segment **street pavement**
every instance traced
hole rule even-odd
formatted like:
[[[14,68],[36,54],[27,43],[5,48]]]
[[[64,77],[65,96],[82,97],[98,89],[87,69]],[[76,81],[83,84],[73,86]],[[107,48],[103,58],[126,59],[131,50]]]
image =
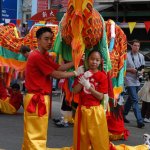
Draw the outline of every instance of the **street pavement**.
[[[21,107],[19,111],[16,115],[12,115],[0,114],[0,150],[21,150],[22,140],[23,142],[23,110]],[[61,104],[60,99],[60,95],[58,94],[53,94],[52,103],[52,116],[50,120],[49,121],[48,136],[47,147],[53,147],[57,148],[67,146],[71,146],[72,144],[73,131],[73,127],[61,128],[56,127],[53,122],[52,119],[53,118],[61,116],[60,111]],[[150,123],[145,123],[145,127],[141,129],[137,128],[136,120],[134,115],[132,111],[130,111],[129,115],[126,117],[130,120],[130,124],[125,124],[126,128],[130,131],[130,135],[127,141],[121,140],[113,142],[115,144],[125,144],[133,146],[136,145],[143,144],[143,134],[145,133],[149,133],[150,135]]]

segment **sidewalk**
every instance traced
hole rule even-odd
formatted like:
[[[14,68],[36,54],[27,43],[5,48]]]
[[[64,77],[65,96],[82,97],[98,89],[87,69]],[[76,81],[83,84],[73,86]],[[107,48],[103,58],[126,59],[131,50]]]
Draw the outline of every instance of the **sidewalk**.
[[[126,141],[123,140],[117,141],[112,142],[115,144],[124,144],[131,145],[131,146],[143,144],[143,134],[146,133],[150,134],[150,123],[145,123],[145,127],[141,129],[137,128],[136,118],[135,117],[132,110],[127,117],[130,121],[130,123],[129,124],[125,124],[125,127],[129,130],[130,134],[128,140]],[[66,146],[69,146],[72,142],[72,128],[58,128],[54,126],[52,126],[56,129],[55,131],[51,130],[53,128],[50,128],[50,131],[48,135],[50,138],[50,139],[54,136],[61,136],[57,138],[60,140],[62,140],[61,143],[51,143],[53,142],[49,140],[48,142],[48,146],[60,147],[68,145]],[[53,103],[52,118],[54,117],[58,117],[60,114],[58,110],[60,110],[61,102],[60,104],[59,97],[57,96],[53,96]],[[64,136],[61,134],[63,133],[65,134],[65,138],[64,140]],[[53,121],[49,121],[52,123],[53,125]],[[66,133],[67,131],[67,135]],[[65,131],[62,131],[63,130]]]
[[[0,150],[21,150],[21,146],[23,139],[23,109],[21,108],[18,113],[17,115],[8,115],[0,114]],[[67,146],[71,146],[72,144],[73,131],[73,127],[63,128],[59,128],[55,126],[52,120],[52,118],[59,117],[60,115],[60,110],[61,104],[59,94],[55,94],[57,93],[53,94],[52,109],[52,117],[49,121],[48,137],[47,146],[49,147],[53,147],[57,148]],[[132,111],[131,111],[127,117],[130,121],[132,123],[128,124],[125,124],[127,129],[129,129],[130,133],[129,139],[126,141],[122,141],[124,140],[114,142],[112,143],[119,144],[123,144],[134,145],[143,144],[143,139],[142,137],[144,133],[149,133],[150,135],[150,124],[144,124],[146,125],[145,128],[140,129],[136,127],[136,120]]]

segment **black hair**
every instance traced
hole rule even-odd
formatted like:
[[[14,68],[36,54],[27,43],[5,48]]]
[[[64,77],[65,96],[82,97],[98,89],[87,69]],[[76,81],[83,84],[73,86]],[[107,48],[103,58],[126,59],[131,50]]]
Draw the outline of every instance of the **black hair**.
[[[22,27],[25,27],[25,23],[24,24],[23,22]]]
[[[4,26],[10,25],[9,24],[9,23],[5,23]]]
[[[20,47],[20,51],[23,55],[24,54],[31,51],[31,49],[27,46],[23,45]]]
[[[95,52],[98,52],[101,58],[101,54],[98,50],[94,49],[95,50],[91,50],[88,54],[88,58],[89,60],[90,55]]]
[[[39,39],[43,33],[47,32],[51,32],[49,33],[54,34],[51,28],[49,27],[41,27],[41,28],[37,30],[36,34],[36,38]]]
[[[12,89],[20,90],[20,85],[16,83],[15,82],[12,86],[11,85]]]

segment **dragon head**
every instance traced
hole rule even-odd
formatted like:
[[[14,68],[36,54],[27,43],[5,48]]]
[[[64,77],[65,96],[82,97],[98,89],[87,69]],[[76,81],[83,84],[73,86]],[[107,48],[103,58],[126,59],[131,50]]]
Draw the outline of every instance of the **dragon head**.
[[[78,66],[85,49],[88,49],[96,45],[100,40],[102,36],[103,32],[103,24],[101,20],[99,12],[96,11],[93,7],[93,0],[69,0],[68,5],[67,11],[63,18],[61,22],[62,29],[61,32],[62,37],[66,43],[66,44],[71,46],[72,50],[72,56],[74,63],[76,69]]]

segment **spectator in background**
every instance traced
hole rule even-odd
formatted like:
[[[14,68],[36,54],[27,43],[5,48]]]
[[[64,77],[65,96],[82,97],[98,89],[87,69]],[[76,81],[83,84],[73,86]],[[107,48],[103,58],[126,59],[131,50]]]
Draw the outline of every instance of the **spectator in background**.
[[[2,92],[3,90],[3,94],[0,95],[0,111],[1,113],[10,114],[16,114],[20,107],[23,103],[23,96],[20,91],[20,87],[19,84],[16,83],[14,84],[8,89],[5,87],[2,80],[0,80],[0,88]]]
[[[28,24],[26,22],[22,24],[21,32],[21,36],[24,37],[29,33]]]
[[[72,78],[67,78],[69,79],[62,79],[59,81],[59,85],[62,90],[61,95],[61,99],[62,103],[61,108],[61,112],[62,116],[59,118],[54,118],[53,121],[54,121],[56,126],[59,127],[67,127],[71,124],[73,123],[72,108],[71,104],[72,102],[73,95],[71,89],[72,91],[72,87],[71,87],[73,80]]]
[[[3,73],[0,73],[0,100],[5,100],[7,97],[7,92],[5,83],[3,77]],[[0,107],[1,107],[1,106],[0,105]]]
[[[144,72],[144,68],[145,62],[144,57],[140,52],[139,54],[140,45],[140,41],[136,40],[133,40],[132,43],[131,48],[132,48],[130,52],[127,53],[127,67],[126,71],[125,84],[127,88],[128,94],[128,98],[124,106],[124,121],[125,123],[129,123],[129,120],[126,119],[126,117],[128,114],[131,108],[132,105],[134,113],[134,114],[137,120],[137,127],[140,128],[144,127],[145,126],[143,122],[143,117],[142,119],[141,113],[138,102],[138,91],[140,86],[140,82],[142,78],[142,76]]]
[[[24,45],[23,44],[20,48],[20,52],[26,59],[28,57],[31,50],[28,46]]]
[[[144,85],[140,90],[138,93],[140,100],[142,100],[142,110],[141,108],[142,117],[144,118],[144,122],[149,123],[150,123],[150,72],[149,70],[148,75],[147,81],[145,81]]]

